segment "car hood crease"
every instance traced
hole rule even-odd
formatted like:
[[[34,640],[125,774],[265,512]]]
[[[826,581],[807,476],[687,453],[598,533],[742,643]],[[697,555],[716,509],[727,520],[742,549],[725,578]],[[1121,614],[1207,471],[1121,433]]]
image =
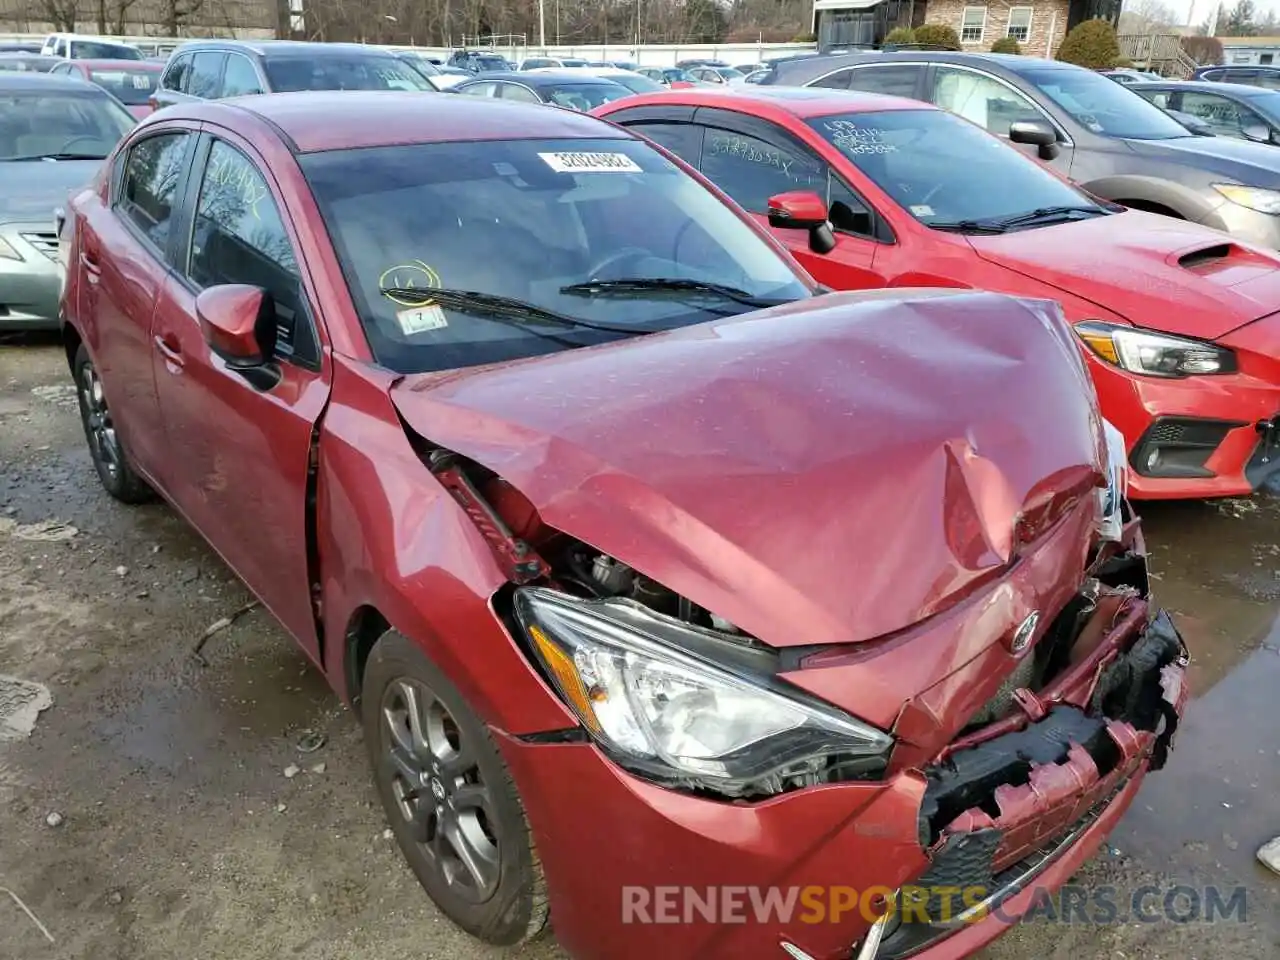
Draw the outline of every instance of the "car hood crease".
[[[404,377],[390,391],[396,407],[415,432],[492,470],[525,493],[547,523],[617,558],[775,646],[866,640],[899,630],[951,605],[1016,558],[1019,519],[1062,512],[1099,481],[1100,442],[1096,401],[1072,336],[1055,304],[982,293],[896,290],[832,295],[644,338],[490,367]]]

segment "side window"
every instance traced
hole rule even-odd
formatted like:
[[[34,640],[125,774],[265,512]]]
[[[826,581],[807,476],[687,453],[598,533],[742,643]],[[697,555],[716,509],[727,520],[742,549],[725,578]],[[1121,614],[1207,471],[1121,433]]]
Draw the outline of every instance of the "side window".
[[[1262,118],[1249,109],[1218,95],[1184,90],[1182,94],[1182,110],[1206,121],[1216,135],[1238,138],[1243,138],[1244,127],[1260,125],[1269,128]]]
[[[186,274],[200,288],[224,284],[246,284],[264,288],[273,300],[277,322],[277,355],[312,361],[316,349],[306,315],[298,267],[290,240],[267,182],[251,160],[239,151],[220,140],[214,140],[199,193]]]
[[[756,214],[766,213],[768,199],[777,194],[791,191],[808,190],[825,196],[828,180],[827,168],[820,161],[794,148],[782,148],[753,137],[725,130],[710,128],[706,131],[700,171],[745,209]]]
[[[70,61],[57,64],[52,69],[48,71],[51,74],[57,74],[70,75],[72,72]]]
[[[812,82],[807,86],[816,87],[838,89],[848,89],[850,85],[852,74],[855,72],[851,69],[840,70]]]
[[[540,102],[537,96],[531,90],[517,83],[503,83],[498,85],[497,95],[504,99],[532,103]]]
[[[164,89],[184,93],[186,81],[190,73],[193,58],[189,55],[184,55],[174,59],[167,67],[162,79],[161,85]]]
[[[888,64],[875,66],[857,68],[852,71],[848,87],[854,90],[913,98],[917,97],[918,81],[923,67],[915,65],[901,64]]]
[[[1007,136],[1011,123],[1028,120],[1044,121],[1044,116],[1025,96],[991,77],[967,70],[938,66],[936,69],[932,101],[938,106],[971,121],[997,135]]]
[[[1162,109],[1170,109],[1171,105],[1172,93],[1165,91],[1139,91],[1140,95]]]
[[[61,38],[56,41],[54,48],[54,56],[65,58],[69,56],[69,45],[67,40]]]
[[[245,56],[238,54],[228,54],[223,79],[221,96],[229,97],[264,93],[262,87],[252,62]]]
[[[162,253],[166,251],[177,189],[184,172],[191,135],[184,133],[171,133],[140,140],[130,148],[121,181],[117,204],[118,210]]]
[[[461,93],[472,96],[489,97],[497,97],[497,84],[493,82],[479,82],[477,83],[471,83],[460,89]]]
[[[206,99],[217,98],[219,89],[222,67],[226,54],[216,51],[200,51],[195,54],[186,87],[186,92],[194,96]]]
[[[1255,85],[1258,80],[1258,71],[1251,69],[1230,69],[1225,71],[1225,75],[1215,75],[1213,79],[1227,82],[1240,83],[1250,85]]]
[[[631,129],[656,142],[694,167],[698,168],[702,148],[704,128],[692,123],[666,122],[655,121],[626,124]]]

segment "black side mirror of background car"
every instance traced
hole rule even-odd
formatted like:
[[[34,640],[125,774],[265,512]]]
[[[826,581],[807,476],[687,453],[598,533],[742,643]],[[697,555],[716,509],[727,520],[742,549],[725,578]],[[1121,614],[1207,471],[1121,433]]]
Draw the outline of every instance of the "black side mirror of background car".
[[[1019,121],[1011,124],[1009,131],[1010,142],[1037,146],[1040,159],[1051,160],[1057,157],[1060,152],[1057,140],[1057,133],[1048,123],[1041,121]]]

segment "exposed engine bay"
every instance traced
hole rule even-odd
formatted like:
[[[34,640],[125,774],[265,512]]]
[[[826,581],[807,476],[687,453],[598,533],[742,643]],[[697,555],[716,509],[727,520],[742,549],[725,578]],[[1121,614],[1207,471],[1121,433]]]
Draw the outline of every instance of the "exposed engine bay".
[[[928,847],[944,843],[946,830],[972,808],[999,819],[999,792],[1031,784],[1035,767],[1070,763],[1081,745],[1093,756],[1099,777],[1118,769],[1120,754],[1106,733],[1112,720],[1162,739],[1155,748],[1160,763],[1177,716],[1159,708],[1161,669],[1185,654],[1172,624],[1148,634],[1146,557],[1115,539],[1103,539],[1094,547],[1078,593],[1053,615],[1048,628],[987,703],[971,716],[958,738],[926,769],[931,792],[922,815],[921,840]],[[480,529],[514,586],[543,586],[583,600],[607,600],[639,605],[673,628],[663,637],[700,653],[734,660],[736,665],[777,684],[776,675],[799,665],[794,651],[778,651],[614,557],[543,523],[530,500],[491,471],[446,450],[422,451],[423,459]],[[887,760],[833,755],[772,771],[766,777],[728,787],[720,782],[712,791],[727,799],[748,800],[846,780],[880,779],[889,767]],[[704,793],[708,785],[692,777],[667,785]],[[1037,738],[1036,729],[1050,731],[1049,740],[1024,750],[1023,737]],[[1080,690],[1081,675],[1093,671],[1088,690]]]

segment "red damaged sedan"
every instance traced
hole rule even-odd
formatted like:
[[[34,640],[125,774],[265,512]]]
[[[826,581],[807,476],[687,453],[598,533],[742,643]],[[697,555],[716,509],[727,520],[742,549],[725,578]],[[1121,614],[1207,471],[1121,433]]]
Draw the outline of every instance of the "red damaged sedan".
[[[562,946],[581,960],[963,957],[1026,910],[1031,889],[1057,887],[1090,855],[1167,752],[1184,703],[1185,647],[1169,618],[1151,603],[1141,534],[1124,501],[1121,442],[1103,422],[1071,331],[1051,302],[943,290],[816,295],[810,278],[748,217],[642,138],[588,116],[499,101],[349,91],[182,104],[141,123],[70,206],[63,330],[92,460],[107,491],[127,503],[158,493],[189,520],[277,617],[362,720],[376,786],[407,862],[442,911],[474,936],[508,946],[538,935],[551,917]],[[766,911],[742,922],[705,907],[747,887],[761,900],[817,887],[830,912]],[[698,898],[688,922],[669,923],[673,885]]]
[[[936,286],[984,289],[1059,301],[1086,351],[1104,414],[1125,435],[1133,498],[1179,498],[1245,495],[1264,487],[1280,494],[1280,256],[1196,224],[1117,207],[1087,195],[980,127],[922,102],[843,91],[759,87],[720,91],[684,91],[626,99],[593,112],[650,137],[695,167],[774,231],[813,276],[835,289]],[[1038,136],[1033,124],[1022,139]]]

